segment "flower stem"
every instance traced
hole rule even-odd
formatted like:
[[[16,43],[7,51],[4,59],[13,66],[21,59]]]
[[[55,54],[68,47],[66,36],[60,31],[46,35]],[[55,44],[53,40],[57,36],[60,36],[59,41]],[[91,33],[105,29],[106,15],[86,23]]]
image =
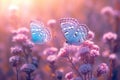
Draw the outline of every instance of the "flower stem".
[[[31,73],[26,74],[28,75],[26,80],[31,80]]]
[[[19,70],[17,66],[16,67],[16,76],[17,80],[19,80]]]
[[[82,79],[83,79],[82,76],[78,71],[76,67],[68,55],[67,57],[73,68]]]

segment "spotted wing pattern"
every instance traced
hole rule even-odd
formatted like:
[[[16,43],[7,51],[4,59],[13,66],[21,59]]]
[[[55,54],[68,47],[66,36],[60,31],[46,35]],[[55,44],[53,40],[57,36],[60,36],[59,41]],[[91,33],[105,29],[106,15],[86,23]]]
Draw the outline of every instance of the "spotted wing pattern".
[[[85,41],[87,38],[89,29],[88,29],[86,25],[80,24],[79,23],[76,19],[72,18],[64,18],[60,20],[60,22],[61,28],[67,43],[72,44],[78,45]]]
[[[43,23],[41,23],[36,21],[32,21],[30,24],[31,35],[32,37],[32,41],[37,44],[42,44],[46,42],[50,39],[51,36],[49,30],[48,29],[44,27]]]

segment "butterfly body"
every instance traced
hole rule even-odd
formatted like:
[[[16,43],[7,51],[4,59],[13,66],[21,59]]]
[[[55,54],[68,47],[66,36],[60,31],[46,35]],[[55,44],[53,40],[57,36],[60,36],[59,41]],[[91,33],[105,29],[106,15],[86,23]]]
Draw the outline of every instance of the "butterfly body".
[[[37,44],[41,44],[47,42],[50,38],[51,35],[50,34],[49,30],[47,28],[46,29],[42,23],[39,23],[35,21],[32,21],[30,24],[31,35],[32,37],[32,41]]]
[[[84,42],[87,38],[88,33],[88,29],[85,25],[79,24],[79,23],[76,19],[70,18],[64,18],[60,20],[61,24],[60,22],[61,26],[61,28],[67,43],[71,44],[78,45]]]

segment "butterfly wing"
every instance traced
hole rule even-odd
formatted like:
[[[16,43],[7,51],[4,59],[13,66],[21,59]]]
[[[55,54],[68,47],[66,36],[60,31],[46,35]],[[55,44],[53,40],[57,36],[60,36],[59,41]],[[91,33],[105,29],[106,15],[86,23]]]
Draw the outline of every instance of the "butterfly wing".
[[[73,44],[71,43],[75,42],[74,35],[73,37],[75,30],[76,32],[77,26],[74,21],[73,19],[69,18],[64,18],[60,20],[61,24],[61,28],[65,38],[67,42],[68,43]]]
[[[45,26],[41,23],[39,23],[34,21],[30,23],[30,28],[32,37],[32,41],[37,44],[41,44],[47,42],[50,38],[50,33],[48,29],[44,27]]]
[[[83,43],[86,39],[87,41],[88,36],[88,32],[89,30],[87,26],[82,24],[80,25],[79,26],[76,31],[74,35],[76,40],[76,43],[74,44],[80,44]]]
[[[64,35],[67,42],[67,43],[72,44],[78,45],[85,41],[87,38],[88,32],[88,28],[84,25],[80,25],[78,21],[76,19],[70,18],[65,18],[61,20],[61,25],[62,31]]]

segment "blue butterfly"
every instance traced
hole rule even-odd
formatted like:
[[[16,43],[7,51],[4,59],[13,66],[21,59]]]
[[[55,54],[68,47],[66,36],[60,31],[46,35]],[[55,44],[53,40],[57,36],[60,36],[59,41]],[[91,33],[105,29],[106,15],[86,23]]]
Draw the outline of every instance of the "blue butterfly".
[[[44,24],[37,21],[32,21],[30,24],[30,28],[32,37],[32,41],[37,44],[42,44],[46,42],[51,38],[50,32],[46,27],[45,29]]]
[[[67,43],[70,44],[78,45],[82,43],[86,40],[87,40],[88,34],[89,29],[88,28],[86,25],[80,24],[79,23],[76,19],[72,18],[63,18],[59,20],[61,21],[60,22],[61,28]]]

